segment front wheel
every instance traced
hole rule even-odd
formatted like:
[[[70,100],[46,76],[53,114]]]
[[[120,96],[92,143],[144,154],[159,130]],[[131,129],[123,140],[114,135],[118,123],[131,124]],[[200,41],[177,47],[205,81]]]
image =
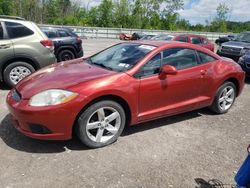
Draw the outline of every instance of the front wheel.
[[[222,114],[227,113],[234,103],[236,96],[236,87],[234,83],[230,82],[225,82],[224,84],[220,86],[217,92],[216,96],[212,105],[210,108],[212,111],[218,114]]]
[[[78,119],[77,134],[82,143],[91,148],[98,148],[106,146],[116,141],[121,134],[124,128],[126,122],[126,118],[124,110],[121,105],[113,101],[106,100],[108,101],[101,101],[94,104],[89,107],[82,113]]]
[[[23,79],[31,74],[36,71],[35,70],[34,67],[29,64],[25,62],[14,62],[10,64],[5,68],[3,73],[4,81],[8,86],[12,88],[13,87]]]

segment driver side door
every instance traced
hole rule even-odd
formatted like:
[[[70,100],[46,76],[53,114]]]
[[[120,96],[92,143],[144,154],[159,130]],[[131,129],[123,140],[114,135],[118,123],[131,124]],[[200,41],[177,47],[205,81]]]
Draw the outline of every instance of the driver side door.
[[[167,49],[153,57],[153,58],[146,63],[144,65],[141,69],[139,95],[139,116],[138,114],[139,121],[144,121],[169,115],[177,114],[183,112],[195,109],[199,100],[200,90],[202,83],[200,68],[199,69],[196,53],[195,51],[190,49],[176,48]],[[178,71],[177,75],[167,75],[165,79],[160,79],[159,74],[160,68],[162,64],[166,64],[171,65],[176,67]]]

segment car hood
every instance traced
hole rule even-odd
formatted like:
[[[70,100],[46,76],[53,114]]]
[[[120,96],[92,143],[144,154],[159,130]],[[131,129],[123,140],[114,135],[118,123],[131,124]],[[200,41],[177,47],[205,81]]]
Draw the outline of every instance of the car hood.
[[[250,43],[235,41],[228,41],[230,42],[223,43],[222,46],[228,46],[237,47],[246,48],[250,48]]]
[[[21,94],[23,99],[28,99],[34,95],[42,91],[49,89],[66,89],[77,84],[99,78],[108,76],[117,73],[112,71],[111,71],[92,65],[87,64],[83,59],[79,60],[72,60],[74,61],[63,62],[44,68],[34,73],[20,82],[16,87],[17,91]]]

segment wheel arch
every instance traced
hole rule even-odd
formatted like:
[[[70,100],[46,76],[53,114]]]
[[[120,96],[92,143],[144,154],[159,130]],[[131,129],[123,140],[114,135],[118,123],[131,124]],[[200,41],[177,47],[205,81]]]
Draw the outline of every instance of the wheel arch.
[[[99,102],[105,100],[110,100],[116,102],[121,105],[125,112],[126,116],[126,122],[125,126],[126,126],[130,125],[132,116],[132,112],[128,102],[123,98],[117,95],[115,95],[109,94],[111,95],[106,95],[100,96],[92,100],[85,105],[77,115],[74,122],[72,129],[72,137],[76,130],[77,122],[77,121],[81,114],[89,107],[93,104],[97,102]]]
[[[239,94],[240,88],[240,82],[238,81],[239,80],[233,77],[231,77],[229,78],[222,83],[229,82],[231,82],[235,85],[236,89],[236,96],[240,95]]]
[[[0,73],[1,73],[0,76],[0,80],[3,81],[3,73],[6,67],[12,63],[17,62],[19,61],[28,63],[29,64],[36,70],[40,69],[41,68],[38,62],[33,58],[25,56],[16,56],[16,57],[5,60],[2,64],[1,62]]]

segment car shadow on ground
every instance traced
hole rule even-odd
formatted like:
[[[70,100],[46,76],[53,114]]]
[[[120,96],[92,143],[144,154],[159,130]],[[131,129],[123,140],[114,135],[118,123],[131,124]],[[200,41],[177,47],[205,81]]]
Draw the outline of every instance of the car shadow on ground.
[[[250,84],[250,77],[246,77],[245,82],[246,84]]]
[[[18,132],[13,126],[11,122],[11,118],[10,114],[7,114],[0,124],[0,137],[6,145],[16,150],[22,151],[30,153],[59,153],[64,152],[68,150],[86,150],[90,149],[85,146],[75,137],[71,140],[67,141],[44,141],[32,139],[25,136]],[[120,136],[128,136],[132,134],[135,134],[139,132],[145,131],[163,126],[167,126],[176,123],[184,121],[190,119],[196,118],[205,114],[212,114],[208,110],[204,109],[195,111],[171,117],[165,118],[160,119],[137,125],[130,127],[126,127],[122,135]]]
[[[9,89],[4,83],[0,81],[0,90],[9,90]]]
[[[225,187],[230,188],[234,188],[237,186],[229,184],[225,184],[219,180],[215,179],[212,179],[207,181],[201,178],[195,178],[195,181],[197,185],[196,184],[195,188],[227,188]]]

